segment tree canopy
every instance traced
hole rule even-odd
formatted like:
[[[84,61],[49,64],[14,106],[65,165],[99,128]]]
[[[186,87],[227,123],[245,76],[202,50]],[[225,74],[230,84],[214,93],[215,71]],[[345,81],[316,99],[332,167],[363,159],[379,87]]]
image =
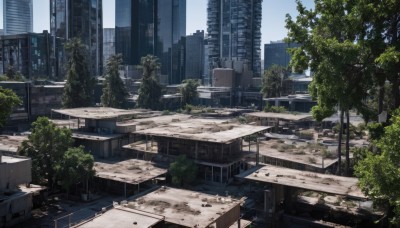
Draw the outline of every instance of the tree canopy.
[[[73,143],[72,134],[70,130],[66,128],[59,128],[46,117],[40,117],[32,124],[31,133],[27,140],[23,142],[20,150],[20,154],[32,158],[32,183],[39,184],[47,183],[49,189],[53,189],[53,185],[56,180],[56,167],[59,165],[63,158],[64,154]]]
[[[287,80],[288,76],[288,71],[283,66],[277,65],[274,64],[264,72],[264,73],[261,92],[263,93],[264,97],[270,98],[271,97],[278,97],[282,96],[284,81]]]
[[[182,87],[179,89],[181,96],[181,101],[182,107],[188,104],[192,104],[193,100],[198,97],[197,87],[200,85],[199,81],[194,79],[187,79],[181,82],[183,83]]]
[[[69,108],[86,107],[91,105],[92,101],[93,89],[94,81],[89,72],[88,63],[86,57],[87,52],[86,48],[82,43],[80,39],[76,38],[73,38],[65,44],[65,48],[68,60],[67,63],[67,73],[66,77],[67,81],[64,88],[63,101],[63,105],[65,108]]]
[[[157,57],[149,55],[141,58],[141,65],[143,72],[141,83],[139,90],[139,95],[137,101],[137,106],[143,108],[147,108],[155,110],[160,109],[160,104],[162,93],[161,89],[162,89],[160,84],[156,78],[158,70],[160,67]]]
[[[21,99],[11,90],[0,87],[0,129],[4,126],[10,115],[13,111],[14,108],[22,103]]]
[[[188,159],[187,159],[185,155],[181,155],[174,161],[176,162],[171,163],[169,171],[170,171],[172,178],[173,185],[174,184],[180,186],[193,182],[195,180],[197,173],[197,167],[194,162]]]
[[[400,109],[398,109],[391,118],[391,124],[384,129],[384,132],[380,139],[377,141],[377,145],[380,150],[378,154],[371,151],[367,153],[366,158],[358,162],[355,168],[355,174],[360,180],[360,186],[364,193],[378,203],[382,204],[382,203],[386,204],[388,211],[388,215],[392,217],[395,224],[400,224],[400,142]]]
[[[107,62],[105,80],[103,86],[103,94],[101,97],[101,102],[104,107],[122,108],[126,108],[127,103],[127,99],[129,94],[125,85],[119,75],[118,67],[122,64],[122,54],[118,54],[110,57]]]
[[[58,178],[61,182],[61,186],[67,191],[67,195],[69,195],[69,190],[72,185],[77,183],[81,181],[82,182],[86,182],[89,178],[94,176],[95,172],[93,166],[94,168],[94,159],[92,155],[88,152],[84,151],[83,147],[69,148],[63,156],[61,161],[55,167]]]

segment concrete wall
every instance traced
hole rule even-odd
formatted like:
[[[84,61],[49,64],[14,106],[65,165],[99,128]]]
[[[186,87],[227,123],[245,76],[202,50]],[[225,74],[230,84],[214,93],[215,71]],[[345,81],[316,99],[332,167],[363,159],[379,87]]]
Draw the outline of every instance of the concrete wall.
[[[10,199],[0,202],[0,227],[10,227],[15,225],[21,222],[26,220],[31,217],[32,201],[32,193],[27,193],[19,192],[10,196]],[[19,196],[14,196],[17,195]]]
[[[235,72],[233,69],[223,68],[217,68],[213,70],[213,81],[212,85],[215,87],[234,87],[235,83]]]
[[[5,163],[3,158],[3,163],[0,163],[0,192],[12,190],[16,188],[19,185],[32,182],[31,181],[31,168],[32,164],[30,159],[22,160],[18,162],[10,163]]]

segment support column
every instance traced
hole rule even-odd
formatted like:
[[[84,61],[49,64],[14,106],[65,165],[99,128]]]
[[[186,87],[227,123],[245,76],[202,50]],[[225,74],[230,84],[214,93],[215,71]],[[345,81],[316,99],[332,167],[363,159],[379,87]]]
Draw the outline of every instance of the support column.
[[[220,167],[221,171],[220,182],[223,183],[223,177],[222,179],[223,171],[223,167]]]
[[[210,166],[212,167],[212,183],[214,180],[214,174],[213,170],[214,166]]]
[[[127,185],[125,181],[124,183],[124,195],[126,199],[127,197]]]
[[[259,139],[257,136],[256,149],[257,147],[256,152],[256,166],[260,165],[259,164]]]
[[[169,139],[167,139],[167,155],[169,155],[169,148],[170,146]]]
[[[149,150],[148,149],[148,137],[146,134],[145,141],[145,151]]]
[[[198,141],[196,141],[195,146],[195,158],[197,161],[198,157]]]

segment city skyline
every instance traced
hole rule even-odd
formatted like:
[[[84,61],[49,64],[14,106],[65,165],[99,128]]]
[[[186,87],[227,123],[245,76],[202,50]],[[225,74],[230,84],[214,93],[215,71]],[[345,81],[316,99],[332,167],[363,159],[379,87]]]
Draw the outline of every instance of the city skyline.
[[[296,5],[295,0],[286,1],[272,0],[263,0],[262,11],[263,12],[262,19],[262,25],[261,30],[262,36],[262,45],[272,41],[280,40],[287,36],[287,31],[284,27],[285,23],[285,16],[287,12],[294,18],[297,14]],[[187,9],[186,32],[187,35],[194,33],[198,30],[204,30],[206,33],[207,27],[207,0],[187,0]],[[33,31],[41,33],[44,30],[50,30],[49,1],[45,0],[33,0]],[[115,27],[115,0],[103,0],[103,28],[111,28]],[[1,0],[0,9],[0,28],[3,28],[3,0]],[[308,9],[314,6],[313,0],[302,0],[303,3]],[[261,46],[261,53],[263,53],[264,45]],[[43,12],[46,12],[46,17],[43,17]]]

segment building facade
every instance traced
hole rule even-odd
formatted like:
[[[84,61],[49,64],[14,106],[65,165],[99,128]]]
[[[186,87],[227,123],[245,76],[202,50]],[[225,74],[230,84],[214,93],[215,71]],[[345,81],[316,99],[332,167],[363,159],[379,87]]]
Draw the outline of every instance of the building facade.
[[[297,43],[287,43],[281,40],[282,41],[271,41],[270,44],[265,44],[264,47],[264,69],[266,70],[274,64],[279,65],[284,67],[288,67],[290,62],[291,57],[290,56],[287,50],[289,48],[293,48],[301,46]]]
[[[107,64],[108,58],[115,54],[115,29],[113,28],[104,28],[103,31],[103,63],[104,71]]]
[[[210,72],[215,68],[224,67],[230,67],[228,65],[236,65],[231,63],[226,64],[226,62],[238,62],[246,66],[252,71],[254,76],[259,76],[261,72],[261,29],[262,7],[262,0],[209,0],[207,10],[208,16],[207,25]]]
[[[59,47],[59,52],[58,54],[60,59],[64,59],[63,44],[63,39],[53,39],[51,35],[47,31],[43,31],[43,33],[27,33],[15,35],[0,36],[0,74],[6,74],[8,68],[10,67],[22,74],[25,78],[30,80],[41,79],[52,79],[52,71],[55,67],[55,63],[51,57],[55,47]],[[55,72],[57,77],[60,72]]]
[[[203,29],[202,31],[197,30],[196,33],[187,36],[186,39],[186,61],[185,78],[196,79],[202,79],[203,75],[204,61],[204,33]]]
[[[87,60],[90,66],[89,71],[92,76],[97,76],[102,74],[103,64],[103,43],[102,0],[50,0],[50,25],[51,35],[68,40],[76,37],[81,39],[87,50]],[[54,58],[58,60],[57,49],[54,53]]]
[[[4,35],[12,35],[30,32],[33,32],[33,9],[32,0],[3,0],[3,21]]]
[[[162,81],[169,84],[176,84],[181,82],[185,77],[185,46],[186,24],[186,0],[118,0],[116,3],[116,19],[115,17],[116,27],[115,37],[116,43],[116,53],[121,53],[123,56],[124,65],[139,65],[141,58],[149,54],[157,56],[160,60],[161,65],[160,72]]]

